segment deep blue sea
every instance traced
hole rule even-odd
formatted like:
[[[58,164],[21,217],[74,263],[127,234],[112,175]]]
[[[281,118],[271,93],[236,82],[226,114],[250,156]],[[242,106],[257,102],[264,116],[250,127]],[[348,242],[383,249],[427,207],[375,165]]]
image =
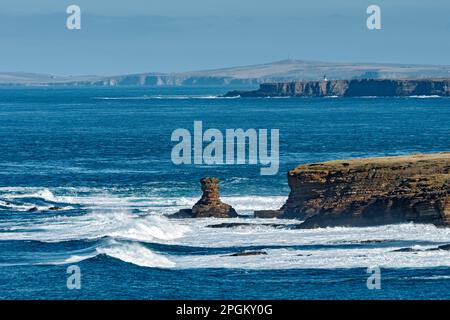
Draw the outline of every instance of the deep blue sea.
[[[363,228],[333,228],[310,230],[277,229],[261,225],[262,219],[245,219],[252,225],[235,228],[211,228],[207,226],[223,222],[218,219],[179,220],[169,219],[165,215],[193,206],[201,194],[199,179],[206,175],[220,178],[221,197],[241,214],[250,215],[254,210],[280,208],[288,194],[286,171],[302,163],[358,157],[394,155],[424,152],[450,151],[450,99],[435,97],[383,98],[220,98],[229,88],[194,87],[129,88],[75,87],[6,87],[0,89],[0,299],[446,299],[450,298],[450,252],[441,250],[426,251],[450,242],[450,230],[433,226],[408,224]],[[277,175],[260,176],[260,165],[174,165],[171,160],[171,133],[180,127],[192,131],[195,120],[203,122],[204,129],[280,129],[280,168]],[[379,267],[381,289],[368,290],[368,267]],[[74,265],[80,269],[80,289],[69,289],[67,268]],[[234,253],[251,250],[264,251],[264,255],[230,256]],[[401,248],[415,248],[414,252],[392,252]]]

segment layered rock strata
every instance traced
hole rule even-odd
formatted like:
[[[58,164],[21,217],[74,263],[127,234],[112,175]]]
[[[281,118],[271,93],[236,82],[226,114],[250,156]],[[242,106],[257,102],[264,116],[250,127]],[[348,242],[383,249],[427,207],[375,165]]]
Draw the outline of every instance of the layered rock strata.
[[[299,227],[306,228],[337,226],[368,226],[407,222],[428,223],[443,226],[450,226],[450,153],[436,153],[434,154],[420,154],[408,156],[343,160],[301,165],[288,172],[288,183],[291,190],[288,199],[281,209],[275,210],[256,211],[254,216],[264,218],[276,217],[283,218],[293,218],[305,221]]]

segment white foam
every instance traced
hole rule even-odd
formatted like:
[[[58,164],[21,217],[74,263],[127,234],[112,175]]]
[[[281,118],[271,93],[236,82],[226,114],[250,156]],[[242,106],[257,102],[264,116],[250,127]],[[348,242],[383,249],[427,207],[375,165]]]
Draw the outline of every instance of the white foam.
[[[300,230],[278,229],[268,226],[260,225],[266,223],[299,224],[299,220],[271,219],[229,219],[225,221],[221,219],[209,218],[205,219],[193,219],[179,220],[180,224],[188,226],[192,230],[176,241],[182,243],[186,245],[210,247],[270,245],[338,245],[344,243],[360,243],[372,241],[408,241],[423,242],[446,243],[450,242],[450,228],[441,228],[431,225],[421,225],[412,223],[363,228],[348,228],[344,227],[309,229]],[[250,227],[228,228],[207,228],[206,226],[223,222],[242,222],[251,223],[260,226]]]
[[[363,267],[371,264],[393,267],[423,267],[450,266],[448,251],[439,250],[429,251],[425,250],[450,241],[450,228],[439,228],[429,225],[404,224],[365,228],[329,228],[306,230],[278,229],[260,224],[269,223],[296,224],[298,220],[254,219],[167,219],[163,215],[184,208],[190,208],[199,197],[117,196],[103,189],[87,188],[58,188],[54,189],[40,188],[0,188],[2,201],[0,205],[9,204],[8,198],[38,197],[53,202],[69,203],[80,206],[89,213],[78,216],[35,216],[31,213],[24,218],[0,219],[0,240],[36,240],[46,242],[56,242],[72,240],[97,239],[105,237],[142,242],[210,248],[261,246],[273,247],[266,249],[268,255],[240,257],[232,257],[220,255],[193,255],[159,256],[139,243],[103,245],[85,255],[72,252],[46,260],[67,263],[81,261],[101,252],[121,260],[144,266],[172,267],[175,262],[177,268],[226,267],[233,268],[336,268]],[[223,201],[230,204],[241,214],[261,209],[277,209],[285,202],[286,196],[224,196]],[[246,222],[254,225],[235,228],[210,228],[206,226],[224,222]],[[385,245],[365,245],[361,248],[342,248],[346,244],[372,242],[392,243]],[[313,250],[299,250],[295,248],[284,248],[274,249],[273,246],[298,246],[315,245],[320,246]],[[411,243],[418,252],[390,252],[409,245],[401,243]],[[132,213],[136,210],[152,214],[139,215]]]
[[[45,201],[71,205],[79,205],[88,210],[116,210],[143,209],[153,213],[166,214],[173,213],[180,209],[191,207],[198,201],[200,194],[192,197],[164,197],[151,195],[139,197],[133,196],[118,196],[110,193],[111,190],[96,188],[59,188],[53,189],[34,187],[4,187],[0,189],[2,199],[40,198]],[[284,203],[287,197],[285,196],[222,196],[223,201],[230,204],[240,213],[246,214],[251,213],[255,210],[272,209],[280,208]],[[231,184],[242,182],[239,179],[235,179],[230,182]],[[35,205],[27,205],[25,209],[29,209]],[[42,209],[49,208],[43,206]]]
[[[238,96],[228,97],[221,96],[215,95],[143,95],[145,96],[112,97],[96,97],[93,99],[102,100],[159,100],[163,99],[172,100],[179,100],[202,99],[231,99],[238,98]]]
[[[156,254],[150,250],[139,244],[134,243],[130,244],[122,244],[117,243],[109,245],[108,247],[101,247],[96,249],[99,254],[104,254],[117,259],[140,266],[145,267],[151,267],[170,268],[175,266],[175,263],[171,261],[166,257],[162,255]]]
[[[255,210],[276,209],[280,208],[285,202],[287,198],[286,196],[222,196],[221,198],[223,202],[230,204],[239,214],[251,213]],[[163,213],[172,213],[182,208],[188,208],[193,206],[198,201],[199,197],[180,197],[176,198],[149,198],[150,205],[164,205],[171,206],[168,210],[164,210]]]
[[[413,96],[409,96],[409,98],[424,99],[442,98],[440,97],[442,96],[436,95],[411,95]]]
[[[48,252],[44,254],[39,254],[30,258],[28,262],[34,265],[63,265],[77,263],[97,256],[103,254],[120,260],[129,263],[144,267],[148,267],[171,268],[175,266],[175,263],[171,261],[165,256],[157,254],[137,243],[123,243],[113,240],[104,242],[92,252],[84,254],[73,254],[68,257],[63,253],[56,253]],[[17,264],[8,264],[8,266],[23,265],[26,263],[19,263]],[[83,251],[87,251],[90,249],[86,249]]]
[[[448,251],[440,250],[429,251],[426,249],[435,248],[440,244],[450,242],[450,228],[438,228],[432,225],[400,224],[366,228],[326,228],[306,230],[298,230],[278,229],[268,226],[256,225],[265,223],[280,223],[284,224],[299,223],[295,220],[257,219],[246,220],[238,219],[227,219],[226,222],[248,222],[256,226],[246,226],[235,228],[206,228],[207,225],[222,223],[224,220],[207,218],[209,219],[187,220],[181,222],[192,229],[175,242],[183,245],[215,248],[234,247],[242,248],[256,246],[261,247],[268,246],[267,255],[232,257],[224,255],[178,256],[173,259],[177,264],[177,268],[240,268],[263,269],[318,268],[344,268],[367,267],[371,265],[377,265],[381,267],[400,268],[413,267],[422,268],[429,267],[450,266],[450,255]],[[405,243],[417,242],[421,243],[411,246],[419,252],[392,252],[398,249],[409,246]],[[319,247],[305,250],[290,248],[273,249],[269,246],[312,246]],[[362,248],[343,248],[341,244],[360,244]],[[372,246],[363,244],[373,242]],[[384,245],[375,245],[378,241]]]
[[[66,259],[60,263],[52,263],[55,264],[71,264],[76,263],[92,258],[96,256],[96,254],[92,254],[90,255],[73,255]]]
[[[444,275],[434,275],[432,276],[421,276],[409,277],[410,279],[425,280],[445,280],[450,279],[450,276]]]
[[[15,204],[3,201],[0,200],[0,206],[17,211],[27,211],[34,207],[35,207],[34,205],[28,204],[24,204],[18,205],[20,204]],[[41,209],[44,209],[44,207],[41,207]],[[39,206],[37,206],[39,210]]]
[[[232,205],[239,213],[253,213],[254,210],[271,210],[278,209],[286,202],[287,196],[223,196],[222,199],[225,203]]]
[[[146,242],[152,242],[156,239],[161,240],[168,241],[176,239],[180,237],[189,230],[189,227],[177,225],[164,217],[147,215],[138,218],[134,218],[134,220],[121,225],[116,231],[108,232],[107,236]]]
[[[390,252],[390,248],[383,248],[371,249],[365,248],[363,249],[344,249],[322,250],[304,250],[274,249],[264,250],[268,255],[240,256],[231,256],[227,254],[204,256],[179,256],[172,258],[176,263],[178,268],[233,268],[256,269],[305,269],[366,268],[376,266],[383,268],[429,268],[445,266],[450,266],[450,256],[448,252],[440,250],[434,251],[425,251],[415,254],[403,252]]]
[[[34,240],[46,242],[56,242],[74,240],[95,239],[109,236],[138,241],[149,242],[169,241],[179,237],[189,229],[185,226],[178,226],[175,222],[160,216],[138,216],[125,211],[112,212],[108,211],[97,211],[81,216],[68,217],[62,216],[43,218],[36,222],[31,223],[28,221],[15,221],[13,226],[6,227],[4,223],[0,223],[0,227],[10,231],[0,233],[0,240]],[[16,227],[17,232],[11,229]]]

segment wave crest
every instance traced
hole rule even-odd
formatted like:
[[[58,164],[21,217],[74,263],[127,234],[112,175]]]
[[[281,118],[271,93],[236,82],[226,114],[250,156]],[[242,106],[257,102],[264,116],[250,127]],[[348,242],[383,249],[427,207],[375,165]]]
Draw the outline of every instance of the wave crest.
[[[120,260],[125,262],[144,267],[151,267],[168,268],[175,267],[175,263],[170,260],[164,256],[153,252],[142,245],[135,243],[124,244],[113,241],[109,246],[97,248],[97,252]]]

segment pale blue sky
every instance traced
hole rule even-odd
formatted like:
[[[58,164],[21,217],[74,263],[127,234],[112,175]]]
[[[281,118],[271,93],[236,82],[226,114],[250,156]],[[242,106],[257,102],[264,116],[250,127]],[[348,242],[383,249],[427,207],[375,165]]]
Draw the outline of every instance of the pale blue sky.
[[[280,0],[276,1],[256,0],[129,0],[125,1],[97,0],[2,0],[0,4],[0,71],[25,71],[66,75],[71,74],[101,74],[108,75],[152,71],[168,72],[194,70],[261,63],[290,58],[344,62],[376,62],[450,64],[450,0],[425,0]],[[65,10],[69,4],[78,4],[82,10],[82,31],[68,31],[65,27],[66,15]],[[382,31],[369,31],[366,27],[366,7],[371,4],[379,4],[382,10]]]

